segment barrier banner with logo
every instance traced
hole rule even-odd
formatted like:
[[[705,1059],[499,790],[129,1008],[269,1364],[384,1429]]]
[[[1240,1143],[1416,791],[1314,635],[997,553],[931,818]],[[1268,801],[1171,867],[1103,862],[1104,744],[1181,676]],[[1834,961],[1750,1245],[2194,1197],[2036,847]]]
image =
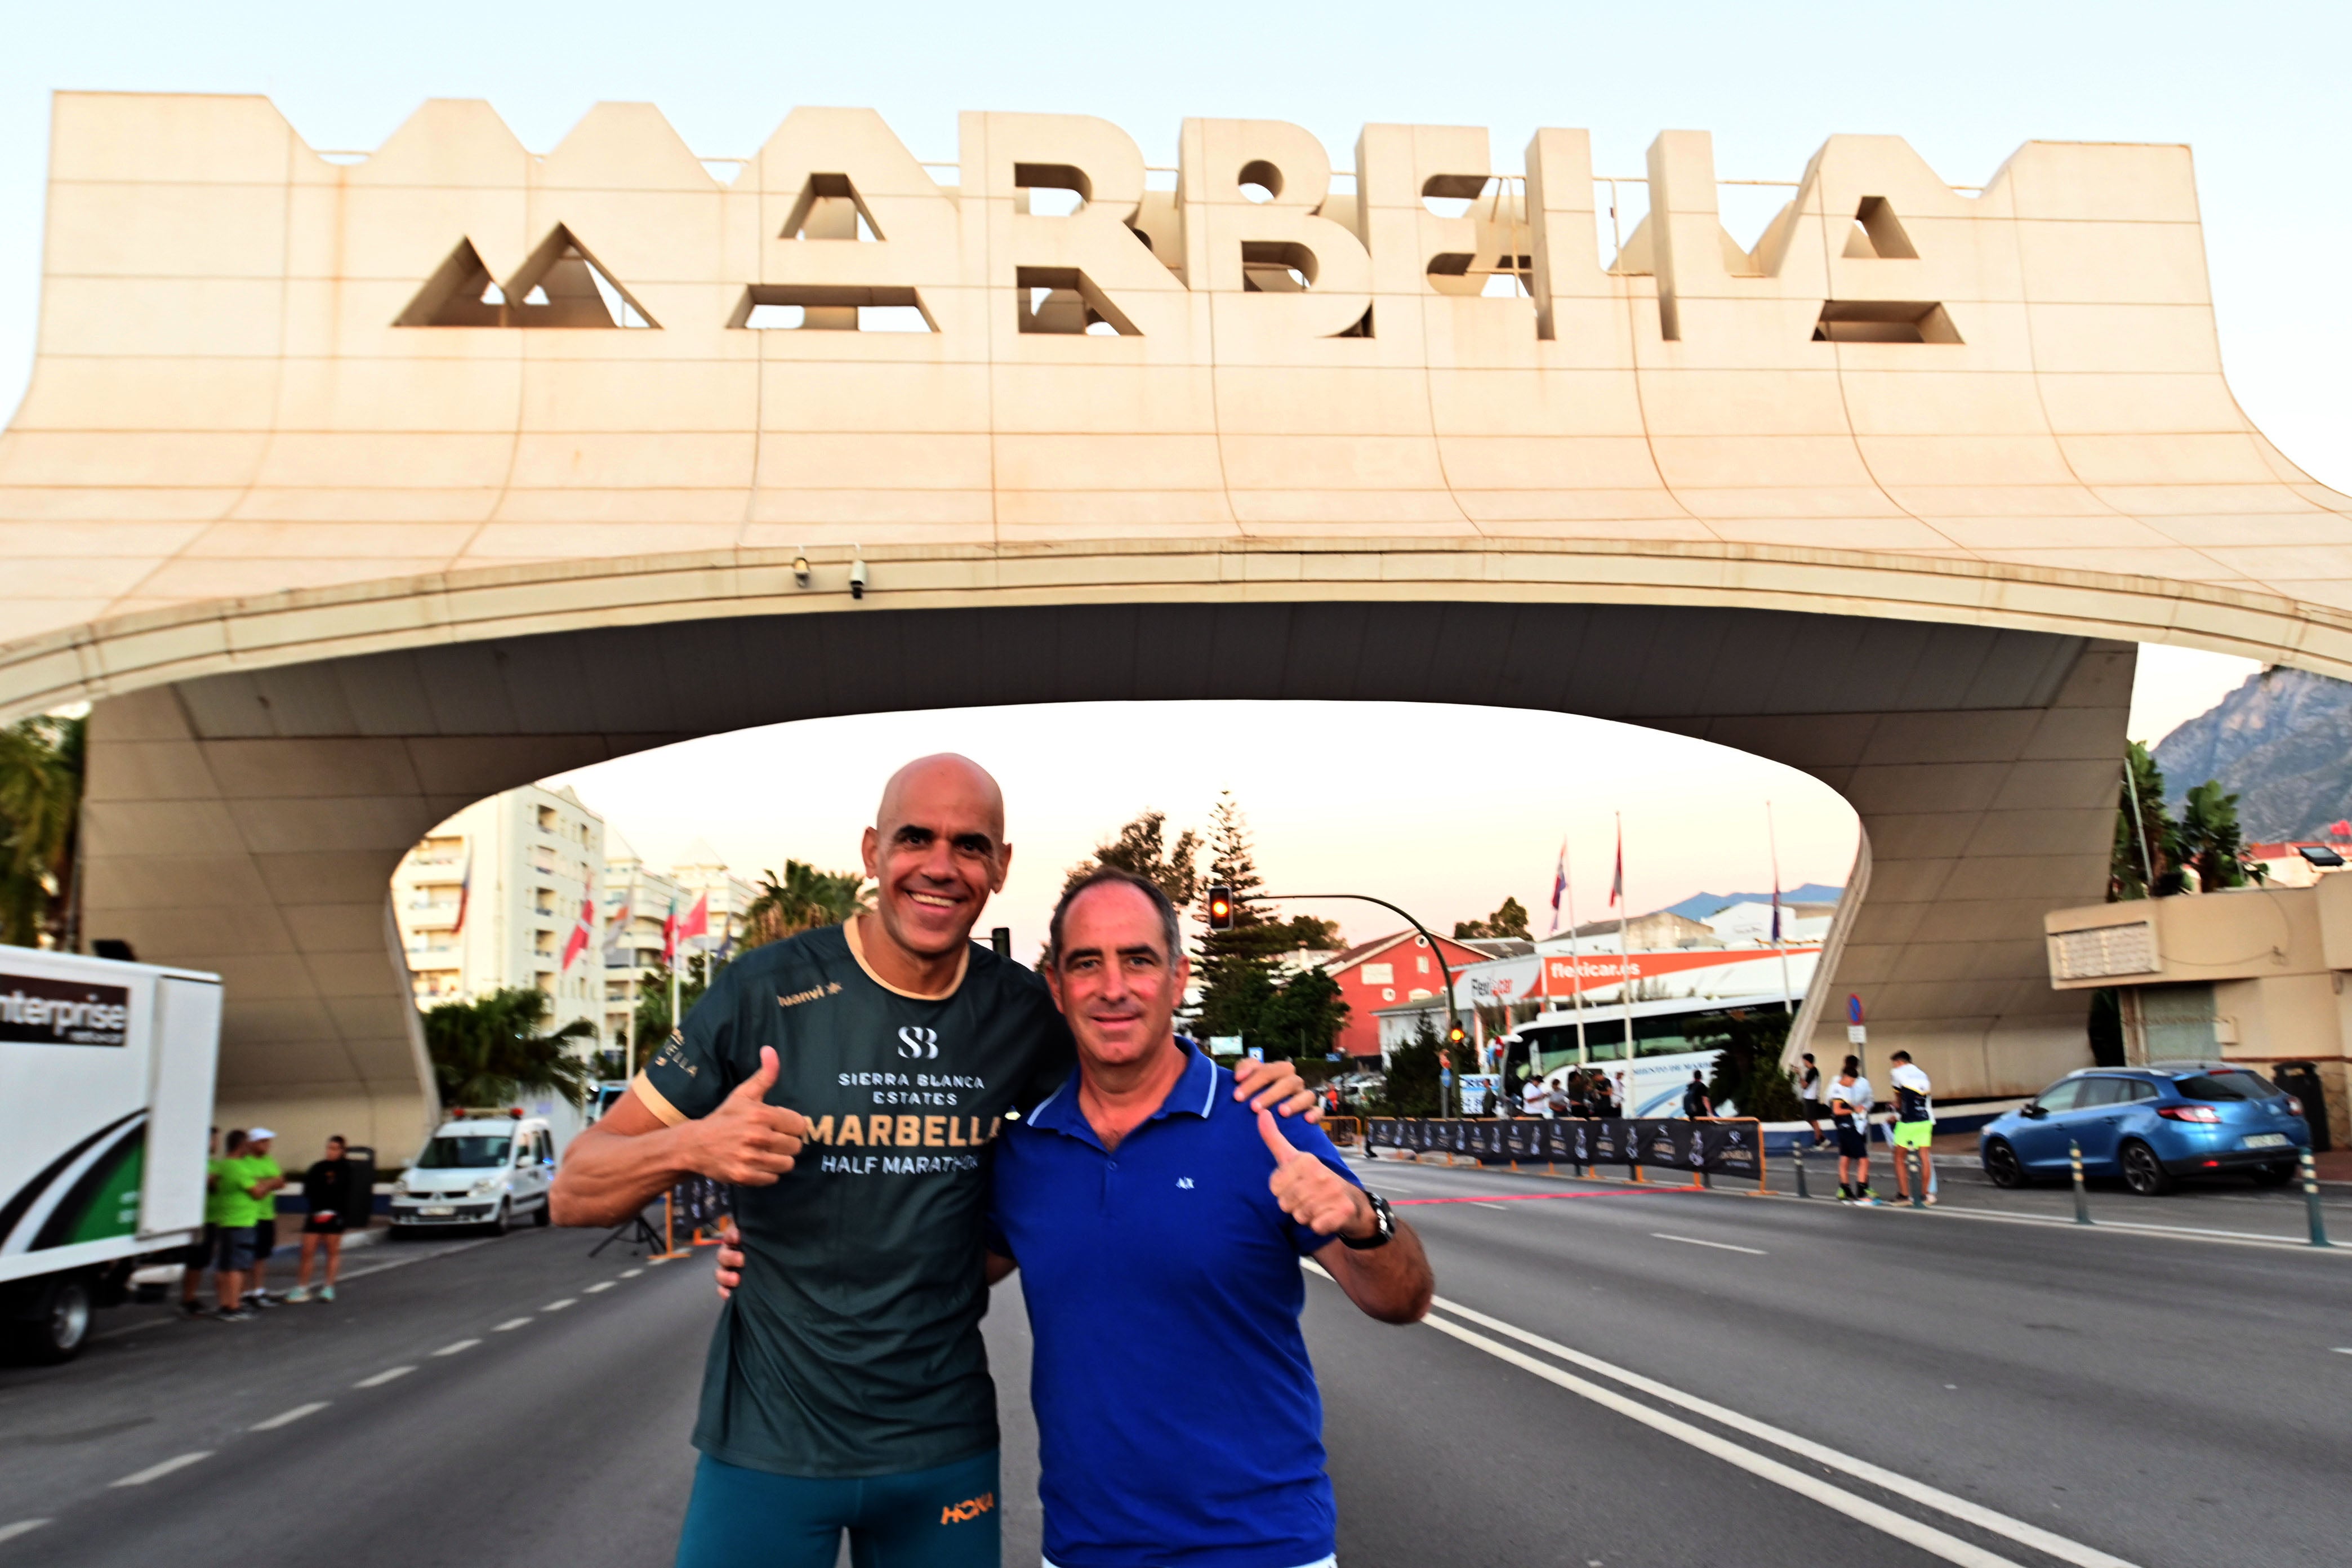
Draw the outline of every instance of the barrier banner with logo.
[[[1584,1165],[1622,1165],[1761,1178],[1761,1137],[1758,1123],[1745,1120],[1698,1121],[1683,1119],[1440,1119],[1374,1118],[1365,1123],[1365,1143],[1422,1153],[1444,1153],[1481,1160],[1519,1160]]]

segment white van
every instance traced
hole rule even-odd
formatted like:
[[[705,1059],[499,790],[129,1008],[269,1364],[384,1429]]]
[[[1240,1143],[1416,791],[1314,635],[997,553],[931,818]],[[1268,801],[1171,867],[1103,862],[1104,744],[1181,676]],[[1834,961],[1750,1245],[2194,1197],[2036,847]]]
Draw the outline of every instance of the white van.
[[[550,1197],[557,1160],[549,1123],[542,1118],[525,1118],[519,1110],[505,1114],[463,1113],[436,1131],[396,1184],[392,1198],[392,1221],[395,1234],[437,1227],[486,1225],[502,1233],[527,1214],[537,1226],[551,1223]]]

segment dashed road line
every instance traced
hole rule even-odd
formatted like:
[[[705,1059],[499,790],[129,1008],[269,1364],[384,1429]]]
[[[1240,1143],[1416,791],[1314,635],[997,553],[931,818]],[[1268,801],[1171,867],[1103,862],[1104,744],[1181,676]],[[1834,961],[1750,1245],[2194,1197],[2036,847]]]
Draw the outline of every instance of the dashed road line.
[[[548,1304],[539,1310],[542,1312],[554,1312],[566,1309],[577,1303],[577,1298],[565,1298]]]
[[[0,1543],[24,1535],[52,1521],[47,1518],[37,1518],[20,1521],[0,1526]]]
[[[1766,1250],[1758,1248],[1664,1233],[1650,1233],[1654,1238],[1731,1251],[1756,1256],[1769,1256]]]
[[[614,1288],[616,1282],[613,1280],[604,1280],[586,1286],[583,1293],[591,1294],[597,1293]]]
[[[1510,1212],[1504,1204],[1476,1200],[1471,1200],[1475,1206],[1481,1206],[1506,1212]]]
[[[278,1429],[328,1407],[329,1402],[320,1401],[301,1405],[256,1424],[247,1429],[252,1432],[261,1432]]]
[[[201,1450],[177,1456],[109,1483],[111,1488],[143,1486],[211,1457],[213,1450]]]
[[[499,1332],[509,1331],[530,1324],[535,1320],[529,1317],[521,1317],[509,1320],[495,1326],[491,1331]]]
[[[403,1365],[391,1368],[356,1383],[352,1386],[359,1389],[370,1389],[381,1386],[415,1371],[415,1365]]]
[[[478,1345],[483,1342],[478,1338],[468,1338],[446,1346],[430,1353],[436,1357],[444,1357],[456,1354]]]
[[[618,1277],[623,1279],[638,1278],[644,1271],[642,1268],[633,1268],[622,1272]]]

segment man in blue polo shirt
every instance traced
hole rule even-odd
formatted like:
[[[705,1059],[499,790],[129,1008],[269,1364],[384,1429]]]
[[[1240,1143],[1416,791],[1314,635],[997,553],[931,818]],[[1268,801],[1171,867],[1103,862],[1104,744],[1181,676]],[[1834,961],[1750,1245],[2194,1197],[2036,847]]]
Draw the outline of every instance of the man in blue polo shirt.
[[[1172,1018],[1189,976],[1174,908],[1150,882],[1107,868],[1074,885],[1054,915],[1047,981],[1076,1041],[1079,1073],[1001,1138],[994,1152],[989,1269],[992,1283],[1020,1268],[1034,1343],[1031,1390],[1039,1434],[1047,1568],[1307,1568],[1334,1562],[1336,1521],[1322,1444],[1320,1400],[1299,1325],[1305,1290],[1299,1258],[1311,1255],[1368,1316],[1412,1323],[1428,1310],[1434,1281],[1417,1237],[1359,1184],[1319,1129],[1297,1123],[1288,1134],[1230,1099],[1232,1077],[1173,1034]]]

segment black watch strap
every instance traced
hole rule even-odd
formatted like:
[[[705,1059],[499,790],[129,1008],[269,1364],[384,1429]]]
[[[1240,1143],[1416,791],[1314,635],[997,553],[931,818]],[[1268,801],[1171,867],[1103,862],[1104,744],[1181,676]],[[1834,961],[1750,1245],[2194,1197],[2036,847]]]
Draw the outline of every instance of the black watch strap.
[[[1369,1250],[1386,1246],[1394,1238],[1395,1223],[1391,1208],[1387,1200],[1379,1194],[1368,1193],[1367,1196],[1375,1216],[1375,1228],[1370,1236],[1359,1239],[1341,1234],[1339,1238],[1344,1247],[1351,1250]]]

